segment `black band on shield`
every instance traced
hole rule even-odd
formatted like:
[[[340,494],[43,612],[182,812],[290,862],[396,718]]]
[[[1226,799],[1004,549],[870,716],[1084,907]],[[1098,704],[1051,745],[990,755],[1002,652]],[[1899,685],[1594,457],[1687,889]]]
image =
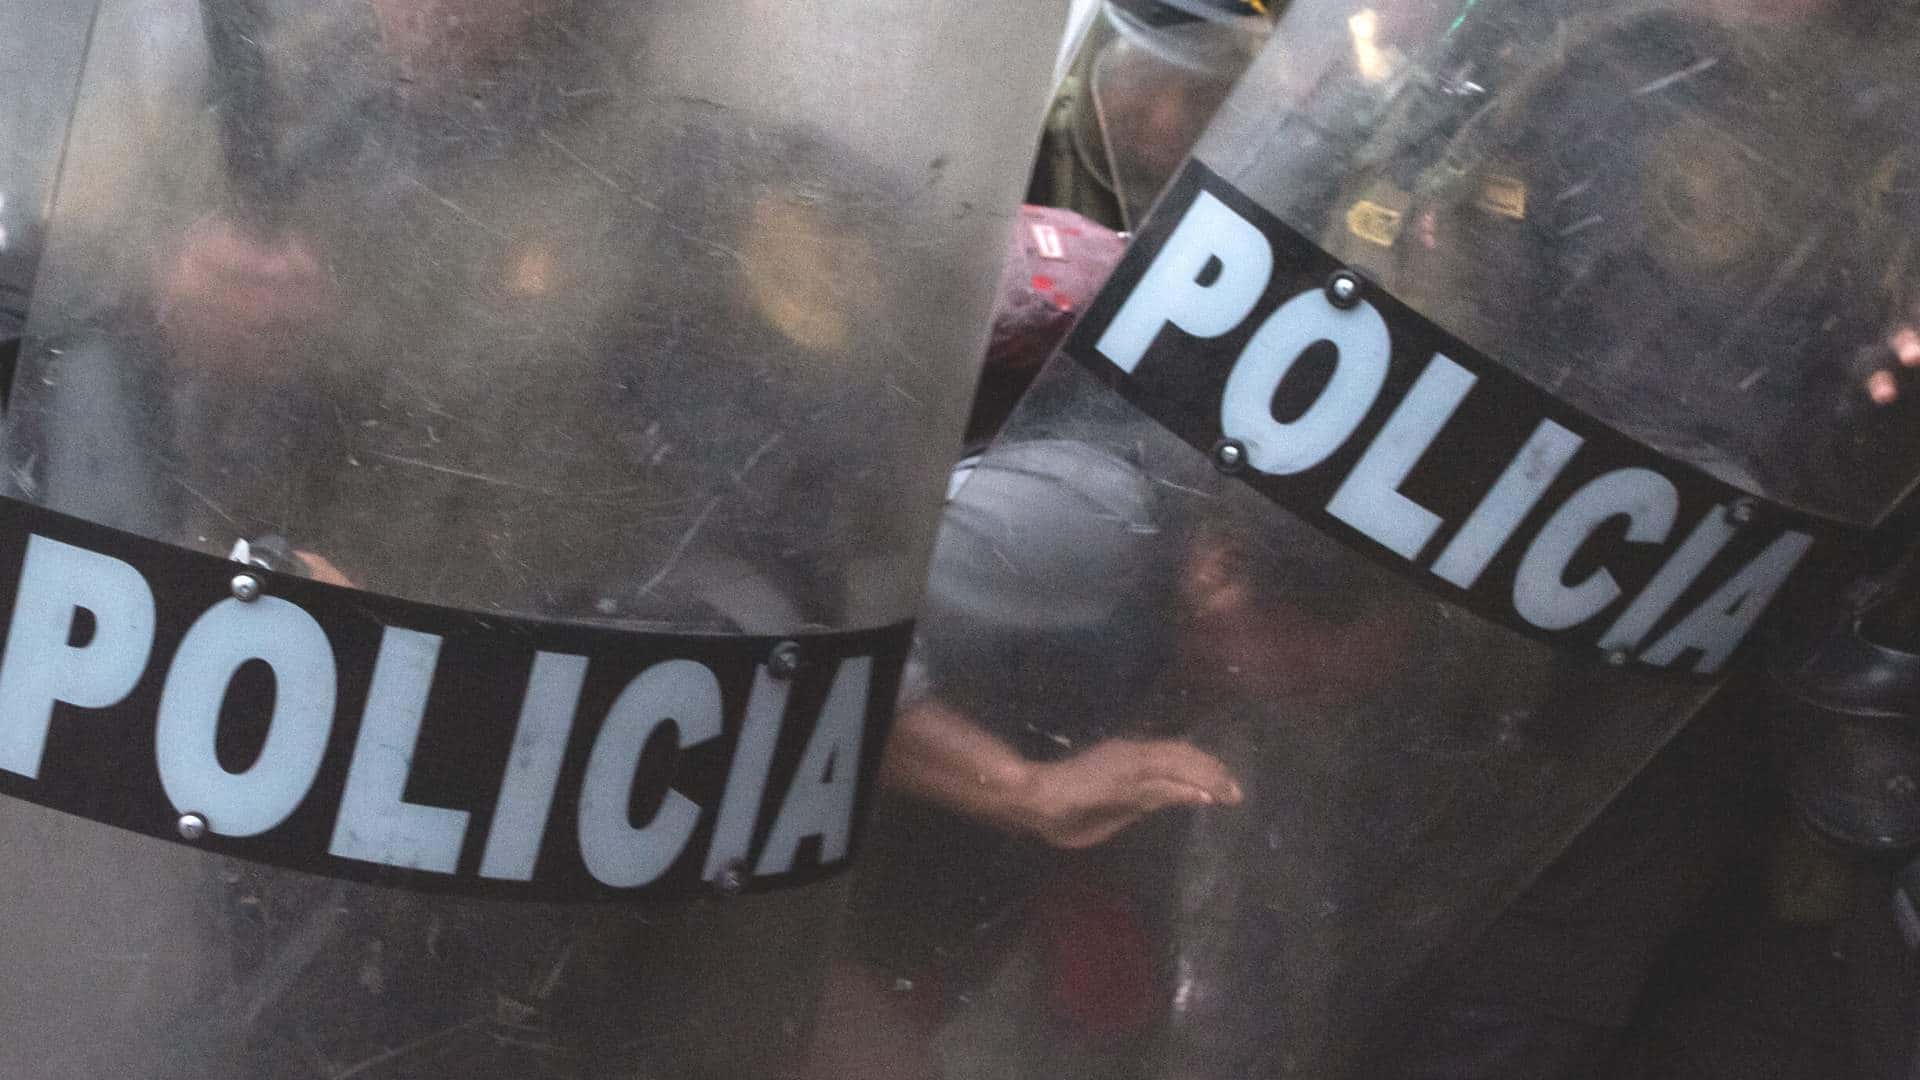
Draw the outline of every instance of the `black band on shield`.
[[[771,637],[645,633],[453,610],[340,588],[162,544],[18,502],[0,504],[0,795],[223,855],[334,877],[509,899],[583,901],[757,892],[815,881],[847,866],[912,634],[909,623],[866,631]]]
[[[1602,663],[1686,678],[1714,676],[1723,669],[1777,593],[1816,560],[1857,546],[1865,531],[1771,504],[1647,446],[1578,411],[1443,330],[1331,256],[1198,162],[1189,163],[1063,349],[1075,361],[1237,480],[1375,561],[1482,616]],[[1315,376],[1288,381],[1290,374],[1318,366]]]

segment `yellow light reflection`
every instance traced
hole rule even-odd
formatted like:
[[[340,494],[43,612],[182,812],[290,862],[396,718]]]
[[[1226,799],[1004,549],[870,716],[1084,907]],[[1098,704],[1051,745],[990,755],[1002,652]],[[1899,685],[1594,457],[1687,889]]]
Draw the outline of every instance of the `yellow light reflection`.
[[[1383,81],[1391,75],[1396,65],[1394,51],[1381,49],[1376,41],[1379,25],[1379,16],[1373,8],[1366,8],[1350,17],[1348,24],[1354,43],[1356,65],[1363,78],[1371,82]]]

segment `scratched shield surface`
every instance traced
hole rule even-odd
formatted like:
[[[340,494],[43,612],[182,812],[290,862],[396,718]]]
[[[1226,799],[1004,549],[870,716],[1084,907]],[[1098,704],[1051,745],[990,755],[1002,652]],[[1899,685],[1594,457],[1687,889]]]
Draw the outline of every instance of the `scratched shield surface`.
[[[0,81],[9,87],[13,106],[0,121],[0,342],[17,337],[25,314],[24,302],[37,264],[53,180],[93,12],[93,5],[34,0],[19,7],[20,40],[0,61]]]
[[[498,625],[772,641],[903,627],[915,610],[950,451],[961,425],[1066,3],[936,6],[887,0],[846,15],[728,0],[691,6],[584,0],[472,3],[107,0],[72,71],[0,63],[0,76],[45,94],[79,86],[59,174],[5,434],[6,493],[16,500],[170,546],[391,599],[457,611],[479,638]],[[46,1077],[730,1077],[792,1074],[843,890],[832,882],[757,896],[750,862],[711,876],[747,892],[657,904],[466,899],[416,863],[417,887],[366,884],[216,855],[7,799],[0,834],[24,866],[0,895],[15,945],[0,964],[0,1073]],[[78,690],[128,627],[100,594],[66,633],[45,769],[62,767],[64,737],[116,738]],[[535,696],[539,674],[506,665],[470,680],[425,656],[446,747],[459,743],[457,715]],[[214,706],[234,730],[313,703],[271,658],[299,645],[274,639]],[[480,809],[501,796],[499,775],[471,790],[427,792],[403,745],[395,775],[414,803]],[[659,790],[620,806],[635,829],[668,810],[711,828],[714,804]],[[277,751],[254,743],[222,750],[227,778],[260,777]],[[130,728],[122,750],[128,784],[154,771],[153,734]],[[580,784],[576,761],[539,796],[567,803]],[[402,633],[405,609],[371,605],[360,616]],[[162,623],[188,602],[150,579]],[[186,840],[224,826],[211,815],[180,826]],[[759,846],[770,822],[748,810],[745,827]],[[727,716],[748,684],[726,679]]]
[[[971,907],[870,862],[864,911],[904,943],[868,959],[916,988],[940,971],[951,984],[929,1041],[950,1077],[988,1047],[1001,1075],[1198,1078],[1373,1076],[1433,966],[1464,948],[1628,782],[1714,691],[1714,675],[1787,575],[1738,536],[1791,553],[1822,536],[1785,588],[1820,587],[1822,546],[1879,520],[1919,472],[1910,390],[1889,405],[1872,396],[1915,301],[1911,80],[1898,56],[1915,40],[1911,17],[1817,5],[1438,3],[1294,4],[1119,270],[976,473],[1020,470],[1058,487],[1048,506],[966,504],[949,516],[921,629],[930,695],[1020,748],[1045,774],[1124,755],[1127,740],[1176,739],[1217,757],[1244,789],[1242,804],[1163,812],[1091,851],[1058,852],[1024,836],[984,839],[955,818],[932,819],[982,870],[921,881],[969,880]],[[1127,558],[1067,599],[1045,583],[1057,564],[1029,537],[1072,534],[1086,560]],[[897,866],[913,866],[924,844],[884,847]]]

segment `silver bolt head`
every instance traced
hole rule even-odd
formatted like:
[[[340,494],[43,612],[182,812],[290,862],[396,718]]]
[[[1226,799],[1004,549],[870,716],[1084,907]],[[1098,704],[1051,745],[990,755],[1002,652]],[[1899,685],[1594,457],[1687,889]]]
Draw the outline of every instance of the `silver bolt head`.
[[[1350,271],[1339,271],[1329,281],[1327,287],[1328,294],[1334,304],[1341,308],[1352,307],[1360,299],[1362,288],[1361,280]]]
[[[243,602],[251,602],[257,599],[262,593],[262,584],[259,578],[251,574],[238,574],[231,580],[230,587],[233,597]]]
[[[203,838],[209,830],[209,823],[203,815],[189,812],[180,816],[176,824],[179,835],[187,841],[197,841]]]
[[[1741,524],[1747,524],[1754,520],[1757,510],[1756,506],[1753,500],[1749,498],[1742,498],[1734,501],[1729,508],[1729,515],[1734,522]]]
[[[1225,472],[1238,471],[1246,462],[1246,451],[1244,445],[1237,440],[1222,440],[1214,449],[1213,458],[1216,467]]]
[[[1625,649],[1616,649],[1606,652],[1605,659],[1607,664],[1614,667],[1626,667],[1632,660],[1631,654]]]
[[[769,674],[775,678],[783,680],[790,679],[797,675],[802,665],[803,656],[801,648],[797,642],[787,641],[779,644],[772,650],[767,663]]]

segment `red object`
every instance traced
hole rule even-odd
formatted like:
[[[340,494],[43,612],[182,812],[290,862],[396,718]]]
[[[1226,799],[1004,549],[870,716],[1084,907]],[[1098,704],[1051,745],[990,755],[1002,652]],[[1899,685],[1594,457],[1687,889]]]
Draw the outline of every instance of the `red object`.
[[[997,432],[1043,364],[1054,353],[1081,314],[1098,293],[1125,250],[1126,241],[1116,233],[1070,211],[1030,205],[1023,207],[1012,240],[979,391],[966,430],[966,444],[977,448]]]
[[[1050,1010],[1078,1035],[1099,1041],[1116,1041],[1140,1033],[1151,1024],[1160,1010],[1153,949],[1143,918],[1128,900],[1083,881],[1057,882],[1036,898],[1036,929],[1039,934]]]
[[[1033,370],[1048,358],[1104,284],[1126,248],[1121,236],[1067,210],[1025,205],[1018,221],[1009,270],[1005,277],[986,362],[988,370]]]

